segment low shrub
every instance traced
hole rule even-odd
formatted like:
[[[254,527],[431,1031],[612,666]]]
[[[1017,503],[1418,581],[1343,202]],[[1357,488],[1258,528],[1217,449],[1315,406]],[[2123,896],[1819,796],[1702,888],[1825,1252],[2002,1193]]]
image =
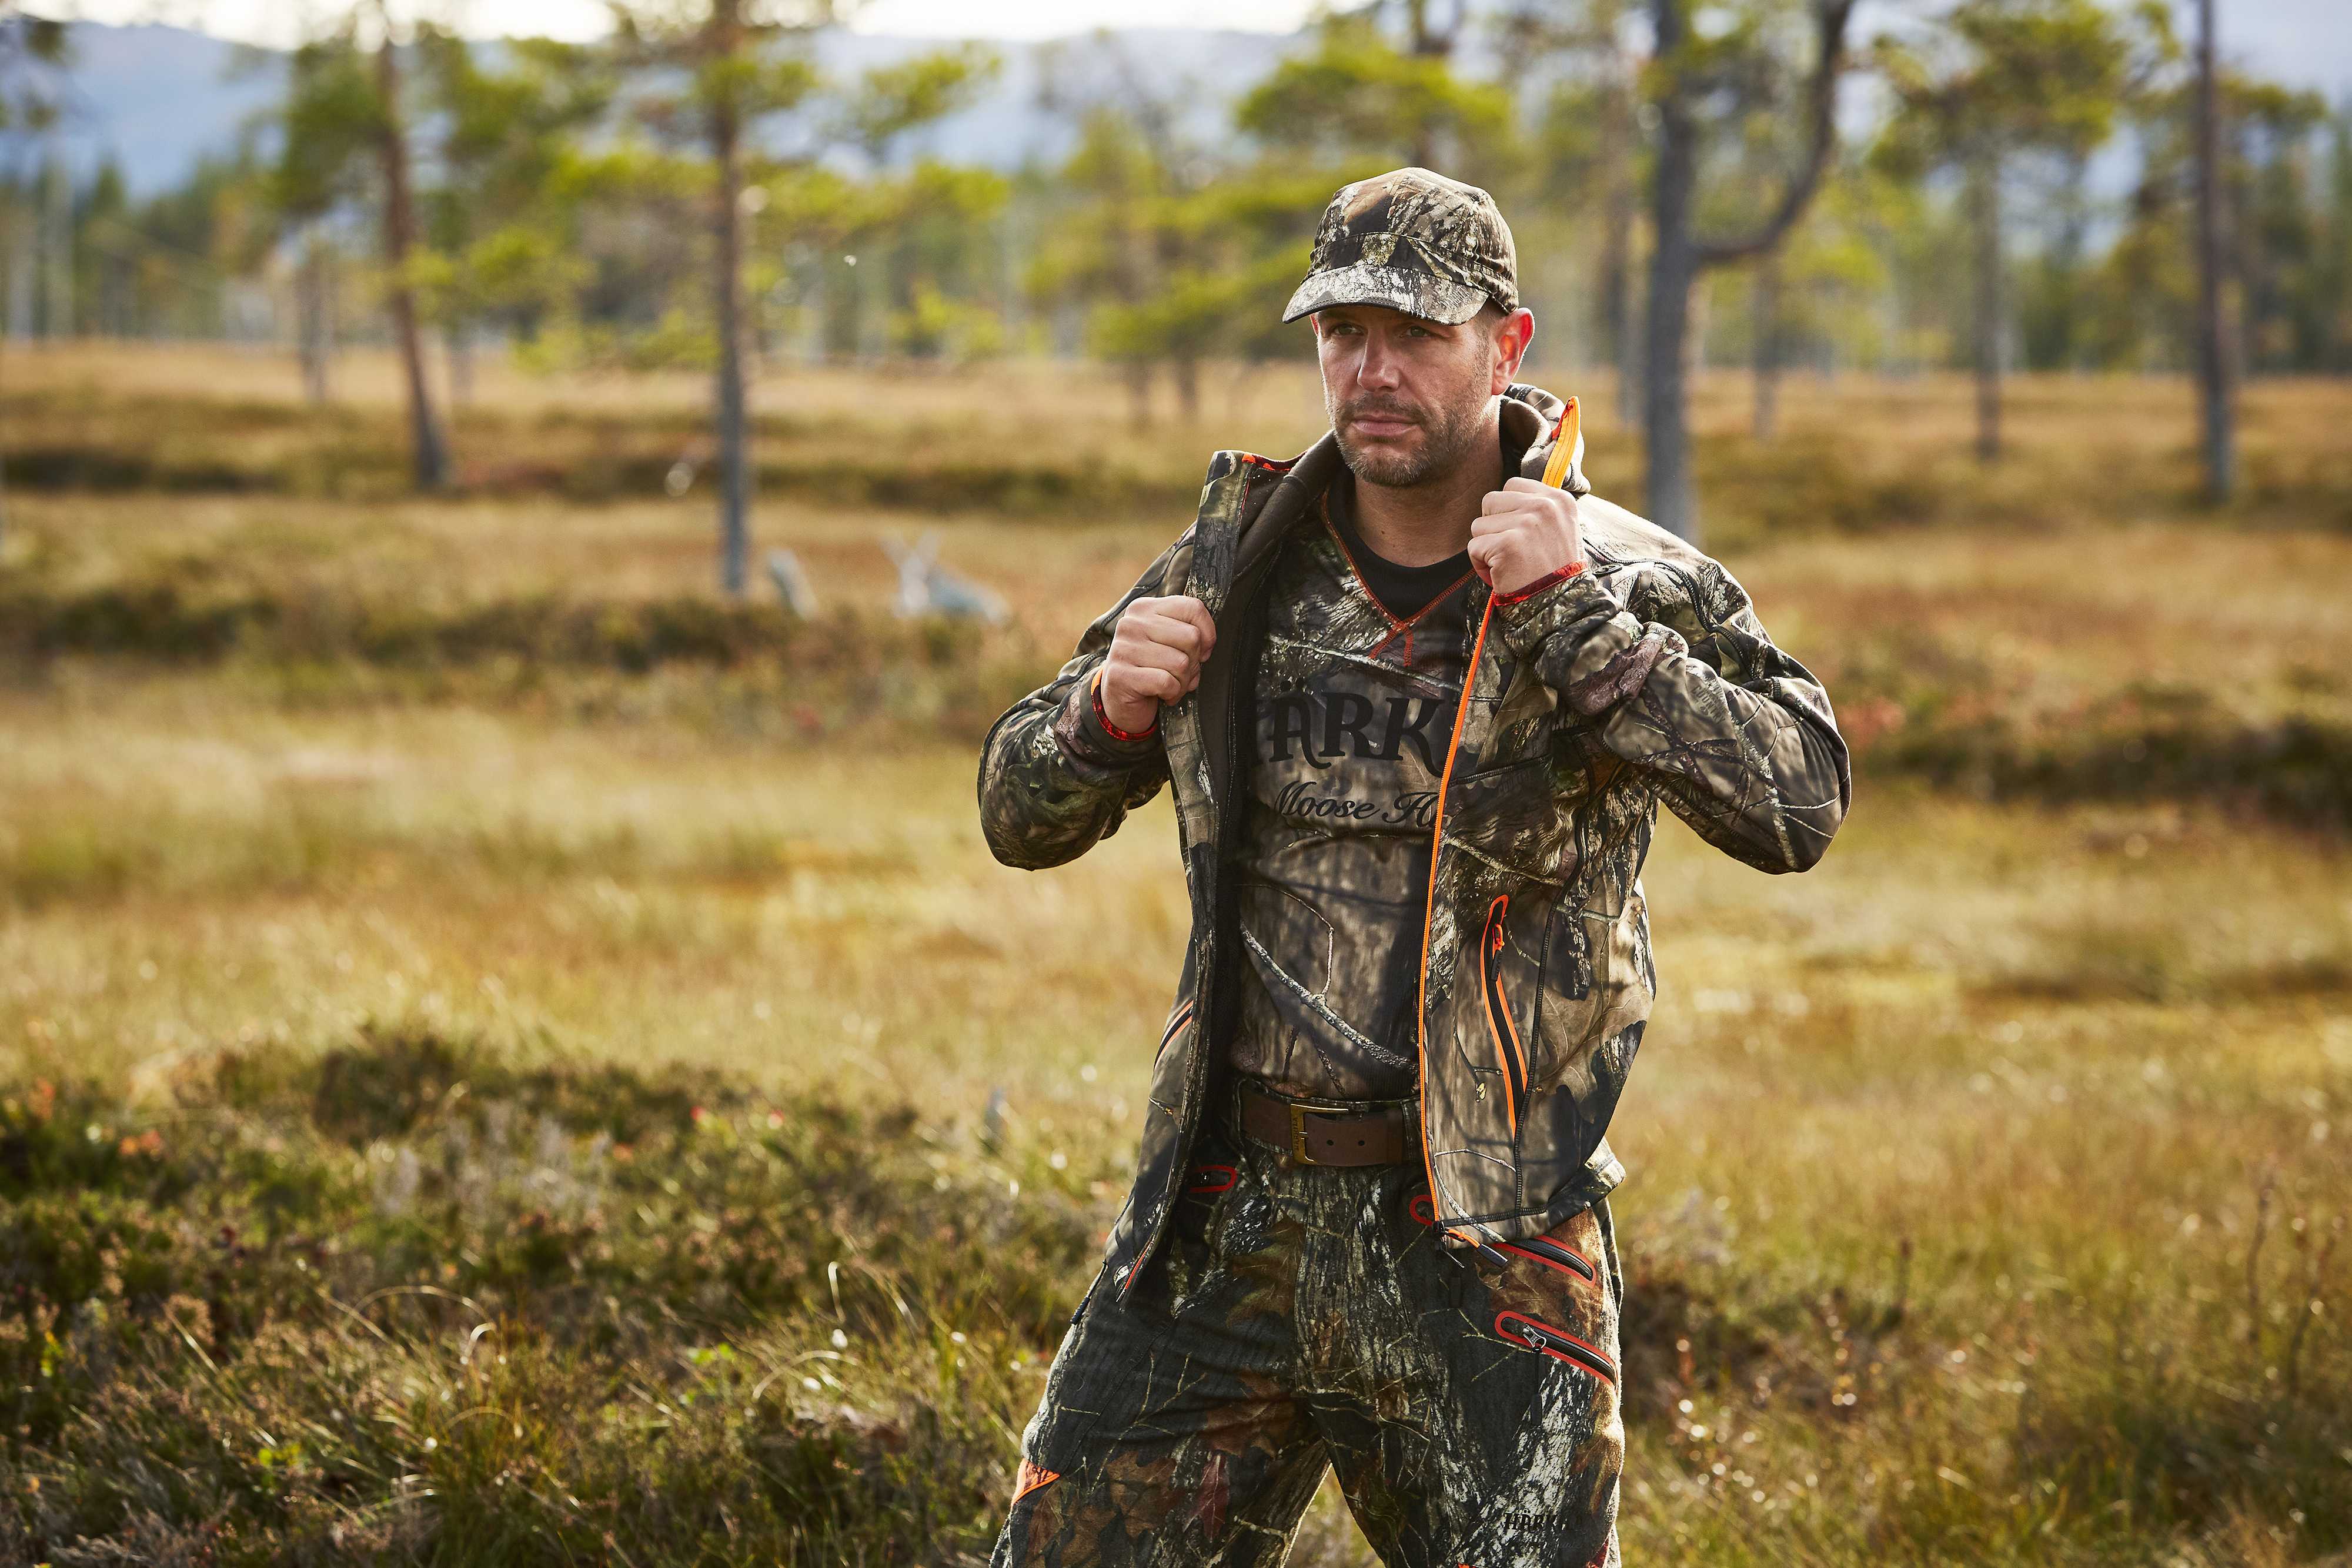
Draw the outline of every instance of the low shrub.
[[[167,1105],[133,1112],[90,1084],[21,1084],[0,1101],[0,1556],[19,1561],[326,1562],[369,1551],[416,1561],[909,1561],[942,1540],[984,1534],[1006,1481],[1011,1380],[1050,1347],[1093,1260],[1105,1217],[1087,1178],[1015,1154],[988,1155],[905,1111],[817,1097],[772,1103],[690,1071],[653,1082],[620,1067],[521,1066],[434,1034],[373,1030],[310,1061],[229,1051],[184,1071]]]
[[[325,1052],[241,1048],[188,1060],[136,1107],[91,1083],[20,1082],[0,1090],[0,1560],[64,1563],[970,1563],[987,1549],[1045,1366],[1097,1260],[1118,1170],[928,1123],[907,1108],[811,1093],[771,1099],[713,1073],[514,1061],[467,1039],[372,1024]],[[1911,1243],[1884,1277],[1863,1284],[1806,1236],[1731,1249],[1709,1206],[1635,1226],[1622,1352],[1640,1527],[1697,1550],[1774,1489],[1803,1510],[1770,1517],[1771,1540],[1826,1561],[2084,1561],[2251,1519],[2293,1518],[2314,1547],[2352,1540],[2336,1470],[2342,1362],[2331,1341],[2267,1321],[2220,1365],[2179,1354],[2213,1337],[2210,1258],[2128,1364],[2110,1364],[2107,1346],[2144,1305],[2052,1276],[2000,1308],[1953,1295],[1970,1242],[1940,1237],[1917,1268],[1945,1301],[1913,1303]],[[2306,1254],[2259,1260],[2234,1266],[2251,1289],[2320,1290]]]

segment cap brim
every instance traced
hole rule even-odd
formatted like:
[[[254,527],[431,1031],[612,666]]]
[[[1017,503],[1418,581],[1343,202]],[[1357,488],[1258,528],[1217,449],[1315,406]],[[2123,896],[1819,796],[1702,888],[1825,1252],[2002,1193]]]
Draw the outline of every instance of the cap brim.
[[[1309,276],[1292,296],[1281,319],[1287,323],[1318,310],[1342,305],[1381,306],[1442,324],[1459,324],[1476,315],[1488,299],[1485,291],[1417,270],[1360,262],[1351,266]]]

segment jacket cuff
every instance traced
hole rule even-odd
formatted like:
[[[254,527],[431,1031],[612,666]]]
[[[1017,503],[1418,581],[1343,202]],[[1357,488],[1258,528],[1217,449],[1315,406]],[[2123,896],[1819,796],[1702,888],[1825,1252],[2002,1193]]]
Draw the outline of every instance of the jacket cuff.
[[[1583,572],[1588,563],[1578,559],[1516,591],[1496,595],[1498,603],[1506,606],[1528,600]]]
[[[1643,623],[1601,587],[1588,569],[1549,580],[1517,596],[1496,598],[1496,610],[1505,643],[1521,659],[1538,660],[1564,704],[1587,718],[1598,718],[1639,690],[1660,658],[1669,652],[1686,652],[1686,643],[1668,626]]]
[[[1640,624],[1600,585],[1590,567],[1538,580],[1515,594],[1495,596],[1495,613],[1502,639],[1517,656],[1528,659],[1554,634],[1567,630],[1589,637],[1619,620],[1637,636]]]
[[[1097,768],[1125,771],[1149,758],[1161,747],[1158,725],[1139,733],[1113,730],[1100,708],[1097,690],[1099,669],[1075,685],[1064,699],[1054,723],[1054,733],[1065,752],[1078,762]]]

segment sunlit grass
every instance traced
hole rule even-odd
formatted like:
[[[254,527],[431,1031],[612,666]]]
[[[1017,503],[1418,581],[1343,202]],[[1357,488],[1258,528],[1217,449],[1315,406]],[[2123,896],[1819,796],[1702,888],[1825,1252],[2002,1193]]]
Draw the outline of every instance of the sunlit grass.
[[[1628,1540],[1656,1552],[1678,1538],[1707,1560],[2070,1559],[2297,1509],[2336,1540],[2348,1523],[2322,1491],[2348,1364],[2334,1281],[2281,1381],[2307,1268],[2344,1203],[2352,1093],[2352,909],[2343,848],[2192,810],[2005,811],[1899,789],[1868,798],[1832,856],[1807,879],[1759,878],[1668,830],[1650,877],[1665,996],[1614,1132],[1634,1176],[1619,1201],[1638,1293],[1632,1333],[1650,1403],[1637,1428]],[[17,1083],[70,1070],[157,1108],[179,1076],[223,1049],[307,1055],[384,1026],[477,1041],[501,1061],[714,1072],[759,1092],[907,1105],[969,1138],[999,1088],[1023,1146],[1088,1176],[1096,1221],[1114,1205],[1184,918],[1165,810],[1156,805],[1083,862],[1037,876],[996,868],[977,839],[965,749],[730,747],[689,727],[584,727],[456,708],[297,714],[243,705],[206,682],[164,680],[9,706],[7,876],[0,1025]],[[2310,1453],[2240,1472],[2228,1458],[2281,1416]],[[992,1397],[1015,1425],[1034,1383],[1017,1378]],[[1867,1324],[1878,1373],[1839,1349]],[[532,1398],[566,1398],[552,1363]],[[1675,1342],[1710,1334],[1683,1366]]]
[[[786,497],[762,507],[759,540],[800,551],[828,603],[821,661],[768,626],[730,656],[632,665],[627,611],[708,604],[708,497],[677,501],[13,494],[0,586],[38,607],[162,580],[300,611],[197,663],[68,652],[9,663],[0,703],[0,1553],[147,1561],[952,1563],[985,1549],[1045,1364],[1121,1194],[1188,917],[1164,800],[1073,866],[1024,875],[990,859],[973,817],[974,703],[1042,672],[1180,525],[1176,514],[948,520],[942,554],[1013,601],[1016,625],[962,643],[891,622],[882,532],[917,533],[926,514]],[[2258,528],[2182,518],[2154,479],[2107,524],[2082,486],[2010,527],[1725,529],[1723,549],[1780,640],[1826,677],[1864,758],[1853,818],[1817,872],[1764,878],[1664,825],[1648,875],[1663,997],[1611,1134],[1633,1176],[1615,1200],[1627,1268],[1628,1560],[1724,1563],[2293,1563],[2352,1548],[2352,840],[2175,763],[2142,779],[2030,767],[2190,711],[2217,736],[2345,722],[2352,535],[2277,501]],[[875,454],[928,423],[978,451],[1032,423],[1047,455],[1109,438],[1124,401],[1036,367],[919,379],[857,371],[786,378],[763,392],[814,442]],[[2186,393],[2159,382],[2021,385],[2016,469],[1971,483],[1969,507],[2125,460],[2176,465]],[[11,362],[11,391],[89,381],[298,430],[287,366],[127,351]],[[1847,382],[1790,393],[1791,452],[1848,420],[1879,478],[1966,446],[1958,388]],[[554,389],[490,371],[484,402],[562,434],[588,415],[691,417],[697,382]],[[562,658],[466,653],[448,628],[552,593],[605,631]],[[2337,389],[2258,388],[2252,438],[2324,479]],[[1220,442],[1295,445],[1305,382],[1276,370]],[[1294,1562],[1324,1568],[1370,1562],[1328,1490]],[[2005,775],[1891,761],[1921,736],[1967,759],[2012,747]],[[1156,431],[1140,461],[1172,484],[1211,433]],[[351,368],[359,423],[392,419],[394,385],[363,358]],[[1702,421],[1722,437],[1741,414],[1730,379],[1702,387]],[[381,612],[422,638],[385,654],[353,643]],[[1595,476],[1630,472],[1597,398]]]

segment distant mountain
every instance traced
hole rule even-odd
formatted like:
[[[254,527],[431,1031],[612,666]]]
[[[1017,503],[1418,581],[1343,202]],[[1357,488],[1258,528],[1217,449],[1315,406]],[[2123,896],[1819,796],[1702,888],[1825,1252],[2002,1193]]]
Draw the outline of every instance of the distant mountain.
[[[1002,68],[973,106],[903,137],[893,156],[908,160],[925,154],[1011,170],[1032,159],[1053,161],[1066,152],[1076,138],[1076,117],[1066,109],[1120,90],[1122,72],[1147,76],[1153,99],[1178,105],[1175,129],[1185,140],[1206,143],[1224,132],[1233,95],[1259,79],[1297,41],[1295,35],[1167,28],[1045,41],[995,43]],[[202,155],[228,153],[282,89],[286,57],[166,25],[113,26],[77,22],[71,28],[71,107],[62,138],[74,162],[86,169],[110,156],[118,162],[134,198],[172,188],[184,180]],[[940,40],[836,32],[821,37],[816,53],[826,72],[843,78],[942,47]],[[0,138],[0,169],[8,162],[7,138]]]
[[[134,198],[152,194],[184,182],[203,154],[232,152],[246,126],[278,98],[284,76],[283,57],[182,28],[163,26],[115,26],[78,22],[69,30],[71,58],[63,138],[74,162],[87,168],[110,156],[119,163]]]
[[[1178,106],[1175,129],[1186,141],[1211,146],[1226,132],[1230,103],[1299,44],[1297,34],[1138,28],[1043,42],[995,42],[1003,68],[974,106],[905,138],[897,156],[934,155],[1008,169],[1066,153],[1076,134],[1069,104],[1123,91],[1123,77],[1143,79],[1154,99]],[[175,26],[76,24],[71,27],[76,107],[65,140],[75,161],[87,168],[110,154],[120,163],[134,195],[150,194],[182,183],[204,153],[226,153],[280,90],[285,57]],[[2352,0],[2221,0],[2226,52],[2261,74],[2340,98],[2352,93]],[[820,39],[819,57],[829,71],[843,77],[942,46],[940,40],[833,31]],[[25,151],[0,137],[0,169]],[[1875,8],[1890,12],[1894,0],[1875,0]]]

